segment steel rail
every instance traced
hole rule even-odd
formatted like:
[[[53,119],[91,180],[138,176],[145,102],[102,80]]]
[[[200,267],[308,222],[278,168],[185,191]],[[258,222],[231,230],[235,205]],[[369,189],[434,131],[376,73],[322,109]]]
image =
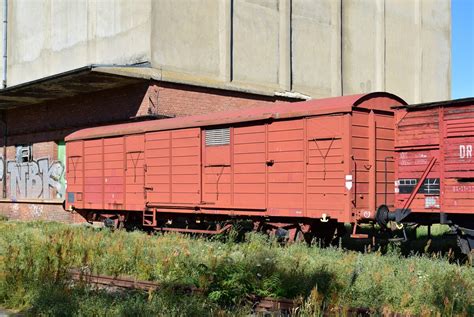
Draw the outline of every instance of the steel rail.
[[[161,283],[150,281],[142,281],[127,277],[119,277],[104,275],[98,275],[79,269],[72,269],[68,272],[72,281],[81,282],[106,288],[119,288],[132,290],[136,289],[148,291],[156,291],[167,287]],[[263,297],[250,295],[246,298],[253,303],[252,309],[254,313],[277,312],[283,313],[283,315],[288,316],[295,312],[302,303],[298,301],[285,298],[279,298]],[[348,316],[373,316],[376,312],[374,309],[362,307],[355,308],[353,307],[346,308],[335,306],[330,306],[324,311],[323,316],[330,316],[342,314]],[[175,291],[179,291],[191,294],[203,294],[205,290],[191,285],[173,285],[171,289]],[[409,315],[391,312],[383,314],[383,316],[409,317]]]

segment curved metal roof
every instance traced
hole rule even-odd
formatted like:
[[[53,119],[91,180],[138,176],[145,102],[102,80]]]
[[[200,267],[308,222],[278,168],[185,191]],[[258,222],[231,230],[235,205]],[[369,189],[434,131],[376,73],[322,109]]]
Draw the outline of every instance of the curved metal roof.
[[[92,139],[157,131],[188,128],[192,127],[224,125],[229,124],[273,119],[273,120],[338,113],[344,113],[351,112],[355,107],[375,110],[390,111],[392,106],[407,105],[400,97],[384,92],[373,92],[375,93],[362,94],[313,100],[291,103],[285,103],[281,102],[271,105],[226,112],[220,112],[203,115],[156,120],[141,122],[112,125],[84,129],[73,133],[66,137],[66,141]]]

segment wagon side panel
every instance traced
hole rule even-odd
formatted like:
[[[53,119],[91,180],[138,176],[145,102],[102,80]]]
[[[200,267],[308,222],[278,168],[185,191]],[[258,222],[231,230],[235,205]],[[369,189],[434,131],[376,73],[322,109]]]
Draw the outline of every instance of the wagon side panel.
[[[66,145],[66,153],[67,157],[66,164],[66,175],[67,183],[66,208],[68,209],[73,206],[76,208],[80,209],[84,208],[84,166],[83,141],[76,141],[72,142],[68,142]]]
[[[171,170],[172,166],[171,161],[171,131],[161,131],[159,132],[150,132],[145,135],[146,171],[146,182],[145,186],[147,202],[154,204],[167,204],[171,203],[171,195],[172,191],[171,186]]]
[[[200,176],[201,156],[201,147],[200,128],[191,128],[171,131],[171,198],[171,203],[176,204],[197,204],[201,202],[201,180]]]
[[[420,111],[411,111],[407,112],[404,110],[399,110],[400,115],[397,120],[397,126],[396,149],[412,149],[431,147],[439,147],[439,116],[437,108]]]
[[[95,140],[84,140],[84,204],[83,206],[85,209],[100,210],[104,209],[104,174],[103,143],[103,139],[99,139]]]
[[[124,171],[124,137],[115,137],[113,138],[107,138],[103,140],[103,156],[104,162],[103,166],[104,184],[104,208],[111,210],[124,210],[124,188],[125,184]]]
[[[125,209],[128,210],[140,211],[144,209],[145,201],[145,139],[144,134],[133,135],[125,136],[124,158],[125,172]]]
[[[268,182],[267,189],[268,209],[269,213],[275,216],[294,216],[299,217],[303,216],[304,210],[304,156],[305,150],[304,133],[304,119],[298,119],[296,120],[276,121],[268,124],[267,140],[268,144],[268,153],[267,157],[268,163],[267,176]]]
[[[394,147],[394,140],[395,136],[394,125],[394,118],[393,114],[380,114],[375,114],[376,126],[376,132],[375,134],[376,140],[376,199],[375,206],[385,205],[393,209],[394,205],[395,158]]]
[[[443,189],[443,211],[449,213],[453,212],[458,213],[472,213],[474,209],[474,161],[473,157],[474,135],[474,107],[470,106],[464,107],[446,107],[442,109],[444,118],[444,136],[443,140],[444,144],[444,173],[445,179]]]
[[[343,132],[345,128],[342,114],[335,116],[325,116],[310,118],[307,119],[307,134],[305,140],[305,146],[307,147],[306,162],[307,204],[307,217],[319,218],[324,214],[341,221],[348,220],[344,214],[347,196],[345,185],[344,158],[344,147]]]
[[[358,218],[369,219],[374,217],[378,206],[382,205],[386,205],[390,207],[394,205],[393,185],[394,179],[394,119],[393,115],[389,113],[361,110],[354,110],[352,114],[352,145],[353,165],[352,169],[353,185],[351,196],[352,203]]]
[[[351,201],[352,199],[354,209],[363,210],[369,210],[369,171],[371,167],[370,165],[369,136],[369,112],[354,111],[352,114],[352,135],[351,139],[352,143],[352,153],[353,157],[352,168],[352,173],[353,183],[351,195]]]
[[[272,167],[266,165],[266,124],[256,124],[252,125],[238,126],[233,129],[233,168],[234,172],[233,177],[234,182],[233,186],[234,192],[234,206],[260,210],[266,208],[266,195],[267,189],[266,185],[267,169]]]
[[[232,202],[232,162],[231,149],[232,127],[211,127],[202,130],[202,196],[203,204],[217,207],[230,206]]]
[[[398,178],[396,181],[396,196],[395,207],[399,209],[403,208],[407,208],[417,212],[439,212],[440,208],[440,179],[442,171],[442,164],[440,158],[440,146],[439,139],[442,128],[440,125],[438,108],[421,111],[410,111],[400,110],[397,116],[396,147],[396,157],[398,169]],[[420,189],[409,206],[406,206],[407,201],[420,180],[421,177],[427,169],[429,172]],[[429,169],[430,163],[432,159],[436,159],[434,165]]]

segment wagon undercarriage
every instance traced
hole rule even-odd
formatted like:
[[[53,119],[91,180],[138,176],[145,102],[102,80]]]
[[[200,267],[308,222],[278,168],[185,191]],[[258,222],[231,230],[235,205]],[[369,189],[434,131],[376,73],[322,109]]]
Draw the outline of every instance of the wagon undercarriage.
[[[115,229],[125,228],[130,229],[140,229],[152,232],[174,232],[209,235],[222,234],[227,234],[232,230],[238,234],[252,231],[272,235],[287,242],[302,241],[310,242],[315,241],[324,245],[330,245],[347,232],[344,223],[340,223],[333,219],[290,218],[276,217],[253,216],[253,217],[236,215],[232,216],[190,213],[186,214],[163,213],[158,211],[149,210],[145,212],[111,212],[77,211],[89,222],[103,222],[105,226]]]

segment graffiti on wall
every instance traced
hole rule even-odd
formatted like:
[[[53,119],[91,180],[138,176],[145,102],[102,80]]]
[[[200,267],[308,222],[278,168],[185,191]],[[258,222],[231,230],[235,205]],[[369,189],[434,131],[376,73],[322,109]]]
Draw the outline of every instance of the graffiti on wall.
[[[43,212],[43,206],[41,205],[32,204],[27,207],[29,207],[30,215],[31,213],[31,218],[39,218],[42,216]]]
[[[35,161],[19,163],[15,161],[8,161],[6,174],[7,176],[7,193],[12,200],[23,199],[61,199],[64,195],[65,190],[61,181],[64,176],[65,167],[61,161],[51,161],[47,158],[42,158]],[[3,181],[4,169],[4,163],[3,158],[0,158],[0,181]]]

